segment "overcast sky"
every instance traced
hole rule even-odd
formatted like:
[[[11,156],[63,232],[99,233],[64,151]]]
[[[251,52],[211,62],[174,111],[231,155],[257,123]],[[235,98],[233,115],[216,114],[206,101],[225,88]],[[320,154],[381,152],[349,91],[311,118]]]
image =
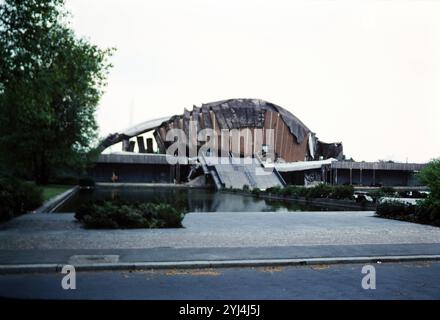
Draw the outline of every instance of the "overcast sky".
[[[345,155],[356,160],[374,161],[379,159],[415,162],[424,162],[440,155],[440,1],[342,1],[174,0],[140,1],[130,0],[67,0],[67,5],[73,16],[72,25],[79,36],[83,36],[102,47],[115,47],[117,51],[112,59],[114,66],[109,77],[109,84],[99,106],[97,115],[101,136],[120,130],[148,119],[182,113],[184,107],[231,98],[261,98],[286,108],[302,120],[324,142],[343,141]]]

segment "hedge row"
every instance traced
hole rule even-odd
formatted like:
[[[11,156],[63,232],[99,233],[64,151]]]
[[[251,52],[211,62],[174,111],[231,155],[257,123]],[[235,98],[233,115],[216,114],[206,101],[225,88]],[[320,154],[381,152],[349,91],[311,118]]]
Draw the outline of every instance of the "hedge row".
[[[22,214],[35,209],[42,205],[43,201],[42,190],[31,183],[8,177],[0,177],[0,222],[8,220],[15,216]]]
[[[402,191],[398,191],[396,190],[392,187],[381,187],[381,188],[367,192],[369,193],[367,194],[375,199],[379,199],[379,198],[388,196],[391,197],[412,198],[420,199],[423,198],[427,198],[428,195],[419,191],[415,190],[407,191],[409,190]]]
[[[417,205],[412,205],[399,202],[395,201],[388,201],[378,204],[376,210],[376,214],[381,217],[413,222],[432,225],[436,226],[440,226],[440,200],[436,200],[431,198],[427,198],[429,199],[422,200],[417,203]]]
[[[283,196],[294,196],[310,198],[321,198],[344,199],[352,199],[354,194],[354,190],[353,186],[349,185],[336,185],[320,184],[313,187],[291,186],[287,186],[283,188],[279,187],[268,188],[265,192],[271,194]],[[258,195],[261,191],[255,189],[251,192]]]
[[[113,229],[120,228],[124,229],[135,228],[175,228],[182,227],[181,223],[185,215],[168,204],[154,204],[152,203],[140,204],[127,203],[119,201],[97,201],[85,204],[79,207],[75,214],[75,218],[82,223],[86,228],[101,229]]]

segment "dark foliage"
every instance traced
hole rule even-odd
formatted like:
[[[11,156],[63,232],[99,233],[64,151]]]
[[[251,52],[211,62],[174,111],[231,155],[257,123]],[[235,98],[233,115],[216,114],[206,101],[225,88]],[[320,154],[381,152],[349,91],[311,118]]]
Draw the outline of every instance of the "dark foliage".
[[[168,204],[153,204],[155,203],[139,204],[127,203],[119,201],[98,201],[88,203],[80,206],[75,214],[75,218],[84,224],[85,228],[104,229],[112,229],[119,228],[123,229],[134,228],[177,228],[182,227],[182,222],[184,214]]]
[[[64,0],[5,0],[0,2],[0,162],[12,172],[31,178],[40,184],[47,184],[53,176],[65,169],[71,169],[77,172],[85,171],[95,154],[93,146],[97,136],[97,127],[95,119],[96,107],[105,87],[107,74],[111,64],[107,61],[113,50],[102,50],[85,39],[77,37],[70,27]]]
[[[35,209],[42,205],[43,202],[42,191],[33,184],[16,179],[14,178],[4,177],[0,179],[0,221],[5,221],[13,217]]]
[[[339,185],[333,186],[325,184],[320,184],[313,187],[308,188],[300,186],[286,186],[285,188],[275,187],[266,189],[266,193],[283,196],[303,197],[310,198],[321,198],[344,199],[352,199],[354,192],[354,187],[347,185]]]
[[[433,225],[440,226],[440,201],[430,199],[426,199],[419,202],[415,205],[410,205],[395,201],[388,201],[378,204],[376,211],[377,215],[381,217],[414,222]]]
[[[93,178],[89,177],[84,177],[79,179],[79,186],[82,187],[86,187],[93,188],[95,185],[95,180]]]

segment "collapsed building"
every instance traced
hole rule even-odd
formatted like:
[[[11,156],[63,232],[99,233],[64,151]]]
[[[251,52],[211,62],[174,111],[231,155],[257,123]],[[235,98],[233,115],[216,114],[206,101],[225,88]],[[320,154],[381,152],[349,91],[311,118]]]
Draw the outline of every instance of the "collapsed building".
[[[379,164],[369,166],[344,160],[343,147],[341,142],[325,143],[299,119],[286,109],[266,101],[255,99],[231,99],[193,106],[192,110],[185,109],[183,114],[147,121],[121,132],[110,135],[101,142],[100,147],[104,150],[116,144],[121,143],[122,152],[102,153],[92,173],[97,181],[140,182],[164,182],[187,183],[201,177],[202,183],[210,183],[219,188],[231,187],[238,188],[245,186],[263,189],[273,186],[282,186],[286,184],[308,184],[323,182],[336,184],[385,185],[402,185],[415,184],[412,174],[422,168],[418,164],[381,167]],[[169,161],[169,149],[180,140],[176,132],[180,132],[185,141],[185,155],[180,155],[177,163]],[[209,129],[210,135],[205,139],[197,139]],[[152,137],[145,139],[144,133],[152,133]],[[389,180],[383,170],[391,172]],[[209,141],[209,148],[202,149]],[[241,162],[236,159],[248,159]],[[154,149],[153,136],[156,145]]]

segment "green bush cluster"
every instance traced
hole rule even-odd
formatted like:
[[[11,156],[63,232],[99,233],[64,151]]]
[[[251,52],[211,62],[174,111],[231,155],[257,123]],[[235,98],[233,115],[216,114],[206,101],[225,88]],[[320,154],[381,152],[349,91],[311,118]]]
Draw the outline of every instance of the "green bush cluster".
[[[253,188],[251,192],[254,196],[259,197],[261,193],[261,190],[258,188]]]
[[[43,201],[42,191],[37,187],[31,183],[8,177],[2,177],[0,180],[0,222],[5,221],[13,217],[35,209],[42,205]]]
[[[416,216],[416,220],[421,223],[434,225],[436,226],[440,226],[440,200],[431,198],[422,201],[417,205]]]
[[[414,205],[407,204],[397,201],[385,201],[383,202],[378,204],[376,209],[376,213],[380,216],[385,217],[396,218],[415,214],[416,208]]]
[[[425,166],[419,174],[418,177],[422,183],[428,187],[431,193],[430,196],[433,199],[440,200],[440,159],[435,159]]]
[[[369,191],[368,194],[370,196],[375,200],[379,199],[379,198],[387,196],[391,196],[396,197],[396,192],[394,188],[390,187],[381,187],[381,188]]]
[[[118,201],[99,201],[87,203],[78,208],[75,214],[75,218],[79,221],[83,223],[86,228],[101,229],[113,229],[120,228],[124,229],[135,228],[175,228],[182,227],[182,221],[185,215],[169,204],[159,204],[149,203],[143,204],[137,203],[135,204]]]
[[[271,194],[283,196],[293,196],[311,198],[321,198],[344,199],[352,199],[354,192],[354,188],[349,185],[336,185],[334,186],[326,184],[320,184],[313,187],[308,188],[301,186],[286,186],[285,188],[277,187],[269,188],[265,191]]]
[[[243,189],[236,188],[230,187],[226,190],[229,192],[234,193],[240,193],[244,191]]]
[[[386,201],[381,203],[377,205],[376,211],[377,215],[381,217],[414,222],[433,225],[440,226],[440,200],[427,199],[417,203],[417,205],[406,204],[396,201]]]
[[[406,198],[413,198],[418,199],[427,198],[427,194],[425,193],[421,193],[421,192],[417,190],[412,190],[414,191],[399,191],[398,193],[399,197]]]
[[[423,168],[419,175],[420,180],[429,188],[430,194],[422,200],[418,201],[416,205],[409,205],[398,202],[389,202],[391,201],[380,203],[377,207],[376,212],[379,216],[433,225],[440,226],[440,159],[437,159],[430,162],[427,166]],[[422,194],[413,191],[412,194],[415,197],[422,195]]]

